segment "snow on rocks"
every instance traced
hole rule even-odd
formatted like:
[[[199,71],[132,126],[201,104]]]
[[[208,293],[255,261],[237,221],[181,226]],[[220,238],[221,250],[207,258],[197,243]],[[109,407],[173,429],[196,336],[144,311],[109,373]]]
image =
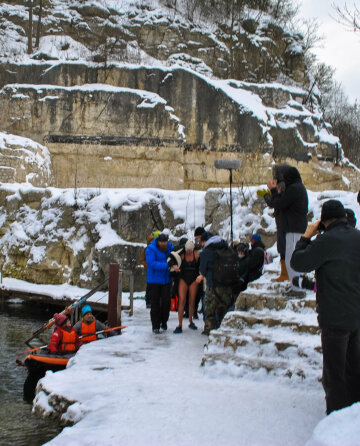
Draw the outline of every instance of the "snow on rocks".
[[[286,296],[286,288],[290,286],[288,281],[285,286],[281,283],[271,282],[275,275],[270,273],[271,269],[266,267],[268,271],[260,280],[249,284],[248,289],[240,294],[236,304],[236,311],[230,312],[226,315],[220,328],[210,334],[209,341],[201,363],[211,371],[212,366],[218,363],[232,366],[224,367],[224,371],[236,376],[244,376],[260,369],[272,375],[294,380],[308,379],[313,386],[320,378],[322,363],[319,331],[315,310],[315,294],[308,291],[306,299],[293,299]]]
[[[22,182],[31,184],[35,186],[43,187],[51,184],[51,178],[52,174],[50,154],[48,148],[29,139],[20,136],[9,134],[5,132],[0,132],[0,181],[5,182]],[[20,94],[17,98],[22,101],[27,96]]]

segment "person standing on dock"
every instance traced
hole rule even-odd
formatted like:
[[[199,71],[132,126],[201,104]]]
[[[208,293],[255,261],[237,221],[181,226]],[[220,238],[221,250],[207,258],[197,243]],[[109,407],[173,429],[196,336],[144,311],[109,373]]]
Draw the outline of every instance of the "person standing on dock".
[[[168,240],[168,235],[163,232],[146,248],[147,278],[147,288],[150,296],[151,306],[150,314],[151,318],[153,333],[160,334],[160,326],[163,330],[167,330],[167,322],[169,317],[170,309],[171,280],[170,271],[167,260],[174,247]]]
[[[49,349],[50,353],[57,354],[71,353],[75,353],[79,348],[81,344],[79,337],[72,326],[70,321],[65,314],[61,314],[55,313],[54,316],[56,326],[52,335],[48,349]]]
[[[79,337],[82,336],[81,340],[83,344],[88,343],[94,341],[98,339],[97,332],[106,330],[108,327],[104,324],[95,318],[92,313],[92,309],[90,305],[86,305],[81,309],[82,316],[82,320],[78,321],[74,326],[75,331]],[[109,332],[109,335],[111,336],[115,333]]]

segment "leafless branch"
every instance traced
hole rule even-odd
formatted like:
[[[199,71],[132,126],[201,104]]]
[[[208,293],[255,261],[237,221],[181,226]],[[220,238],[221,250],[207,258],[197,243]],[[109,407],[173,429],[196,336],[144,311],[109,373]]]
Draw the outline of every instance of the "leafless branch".
[[[355,32],[360,30],[360,11],[359,6],[354,3],[353,8],[350,8],[346,2],[343,7],[338,6],[336,3],[332,3],[332,7],[337,15],[333,19],[343,26]]]

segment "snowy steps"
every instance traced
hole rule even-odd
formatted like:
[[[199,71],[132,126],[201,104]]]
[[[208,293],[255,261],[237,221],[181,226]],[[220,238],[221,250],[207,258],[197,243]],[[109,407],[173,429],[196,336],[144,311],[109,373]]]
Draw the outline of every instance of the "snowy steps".
[[[250,373],[257,373],[262,370],[269,374],[295,379],[305,379],[320,380],[322,365],[322,355],[320,337],[320,330],[317,324],[315,294],[308,292],[306,298],[296,299],[287,297],[283,294],[289,287],[289,282],[282,283],[270,282],[270,278],[276,276],[267,272],[266,276],[268,280],[250,284],[247,290],[239,295],[236,304],[236,310],[228,313],[225,317],[219,329],[211,332],[204,353],[201,365],[206,366],[226,364],[238,367],[239,374]]]

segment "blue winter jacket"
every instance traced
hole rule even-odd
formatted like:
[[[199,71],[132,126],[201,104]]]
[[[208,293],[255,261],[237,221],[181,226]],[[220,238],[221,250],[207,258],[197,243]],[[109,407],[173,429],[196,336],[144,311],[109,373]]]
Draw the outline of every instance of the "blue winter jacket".
[[[171,252],[173,251],[174,247],[169,241],[168,244],[168,248],[166,252],[162,252],[158,247],[157,242],[157,237],[151,244],[147,246],[145,253],[146,260],[147,266],[147,283],[163,284],[167,284],[171,282],[170,272],[168,266],[167,259]]]

